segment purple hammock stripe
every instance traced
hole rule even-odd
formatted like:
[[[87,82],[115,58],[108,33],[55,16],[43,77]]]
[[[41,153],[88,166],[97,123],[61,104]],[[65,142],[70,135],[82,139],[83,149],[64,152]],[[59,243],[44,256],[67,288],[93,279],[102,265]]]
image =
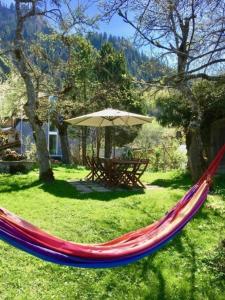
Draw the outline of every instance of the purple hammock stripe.
[[[134,255],[125,257],[121,257],[121,259],[110,259],[110,262],[106,259],[102,260],[98,259],[86,259],[74,256],[68,255],[63,254],[52,250],[45,247],[31,243],[28,240],[24,239],[22,233],[20,237],[13,235],[19,233],[9,225],[5,226],[4,222],[0,222],[0,237],[7,242],[29,253],[45,260],[60,264],[72,266],[85,267],[101,267],[99,268],[107,267],[111,267],[123,265],[137,260],[155,251],[160,248],[181,230],[192,217],[196,213],[203,203],[207,195],[208,188],[206,188],[196,205],[193,209],[191,213],[183,221],[176,230],[170,233],[170,235],[156,244],[148,248],[141,252]],[[193,187],[183,198],[181,201],[184,202],[190,198],[194,191],[197,189]],[[5,227],[6,230],[2,229]]]

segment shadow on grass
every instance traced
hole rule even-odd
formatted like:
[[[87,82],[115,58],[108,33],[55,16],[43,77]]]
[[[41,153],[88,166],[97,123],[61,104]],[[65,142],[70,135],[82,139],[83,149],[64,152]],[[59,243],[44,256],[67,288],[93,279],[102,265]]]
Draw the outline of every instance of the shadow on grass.
[[[196,256],[195,245],[184,231],[181,235],[180,233],[174,241],[174,247],[179,253],[183,254],[183,255],[188,262],[190,275],[189,284],[190,284],[189,299],[193,300],[195,299],[196,287],[197,282],[196,282],[197,262],[197,258]],[[186,247],[184,247],[181,238],[186,242]]]
[[[164,187],[174,189],[181,189],[188,190],[194,184],[191,180],[191,178],[189,174],[185,173],[182,173],[169,179],[157,179],[151,182],[151,185],[157,185],[161,187]],[[224,196],[225,194],[225,175],[223,174],[218,174],[220,175],[215,175],[213,178],[213,185],[210,190],[210,194],[212,194]]]
[[[42,190],[50,194],[60,198],[68,198],[72,199],[77,200],[77,199],[82,200],[90,199],[104,201],[109,201],[121,197],[127,197],[131,195],[138,194],[142,194],[145,192],[142,190],[135,190],[113,191],[103,193],[99,192],[94,192],[83,194],[77,191],[75,187],[71,186],[67,181],[61,180],[56,180],[52,183],[48,184],[49,183],[44,183],[38,180],[30,182],[31,183],[27,183],[25,178],[24,181],[14,182],[8,182],[0,188],[0,192],[3,193],[17,192],[27,190],[31,188],[37,187]]]
[[[42,182],[38,180],[39,181],[34,181],[27,183],[26,184],[24,179],[24,183],[18,182],[14,182],[8,183],[7,181],[7,184],[2,184],[1,188],[0,189],[0,193],[4,193],[17,192],[25,190],[39,186],[41,186]]]
[[[153,185],[157,185],[163,187],[169,187],[173,189],[178,189],[176,188],[184,189],[188,189],[193,183],[192,184],[191,179],[189,175],[190,174],[180,174],[176,176],[171,178],[172,179],[157,179],[154,181],[150,183]]]
[[[90,199],[104,201],[108,201],[113,200],[120,197],[127,197],[131,195],[138,194],[142,194],[145,192],[142,190],[127,190],[121,191],[99,192],[83,193],[83,194],[77,191],[75,187],[72,186],[67,182],[63,180],[57,180],[52,184],[43,184],[39,187],[43,190],[57,197],[64,198],[69,198],[83,200]]]
[[[157,279],[158,285],[157,295],[153,295],[157,298],[154,299],[166,300],[167,299],[166,286],[166,280],[163,275],[162,272],[161,268],[155,266],[154,261],[154,257],[158,254],[156,253],[150,256],[145,258],[145,260],[143,260],[142,269],[142,276],[143,280],[147,280],[145,279],[148,278],[149,271],[150,271],[154,274]],[[144,297],[145,300],[153,299],[152,298],[152,292],[149,288],[149,293],[147,293]]]

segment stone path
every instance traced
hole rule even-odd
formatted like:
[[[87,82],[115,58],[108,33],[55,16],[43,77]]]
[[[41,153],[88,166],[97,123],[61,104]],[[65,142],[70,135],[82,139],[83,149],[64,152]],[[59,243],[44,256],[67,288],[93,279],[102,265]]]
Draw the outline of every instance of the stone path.
[[[128,189],[119,187],[114,188],[110,188],[100,185],[100,184],[89,181],[73,180],[69,180],[68,182],[73,186],[75,187],[78,192],[83,193],[101,192],[102,193],[106,192],[119,191],[125,191]],[[146,189],[149,190],[161,188],[161,187],[154,185],[146,184]],[[140,190],[140,188],[132,188],[131,190],[135,191]]]
[[[162,189],[163,187],[157,185],[145,184],[145,188],[148,190],[157,189]]]

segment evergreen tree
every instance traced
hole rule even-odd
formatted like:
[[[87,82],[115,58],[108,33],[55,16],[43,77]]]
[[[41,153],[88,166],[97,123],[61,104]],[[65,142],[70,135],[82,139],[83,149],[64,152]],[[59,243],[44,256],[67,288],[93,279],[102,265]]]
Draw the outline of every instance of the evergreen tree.
[[[96,106],[96,110],[101,109],[112,107],[112,108],[126,110],[134,112],[141,112],[140,98],[139,100],[133,89],[132,79],[128,72],[127,73],[125,58],[122,52],[118,52],[114,49],[110,43],[106,43],[101,47],[99,58],[96,65],[96,70],[97,78],[99,82],[99,87],[96,92],[95,97],[93,102]],[[114,142],[121,146],[125,143],[133,140],[137,133],[137,128],[133,127],[132,130],[127,131],[127,128],[121,127],[120,128],[116,128],[117,132],[117,137],[118,138],[114,137]],[[110,157],[112,149],[112,131],[110,127],[106,127],[105,134],[105,157]]]

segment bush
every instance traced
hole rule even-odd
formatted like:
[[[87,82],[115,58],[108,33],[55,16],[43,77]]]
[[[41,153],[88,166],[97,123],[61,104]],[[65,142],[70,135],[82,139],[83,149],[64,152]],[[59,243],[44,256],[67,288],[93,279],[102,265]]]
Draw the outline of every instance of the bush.
[[[132,149],[128,147],[124,147],[122,154],[122,158],[124,159],[128,159],[128,160],[133,158],[133,154]]]
[[[2,160],[5,161],[20,161],[26,159],[26,158],[23,154],[19,154],[15,151],[10,150],[12,149],[8,149],[6,150],[5,150],[2,156]]]
[[[22,173],[28,173],[28,171],[25,165],[23,164],[19,164],[21,165],[13,165],[9,166],[9,173],[13,175],[13,174]]]
[[[175,169],[185,169],[187,164],[187,159],[186,152],[180,148],[185,147],[182,135],[179,131],[179,137],[175,128],[165,128],[161,126],[158,122],[154,121],[150,124],[146,124],[143,126],[133,144],[134,147],[138,147],[139,150],[134,150],[134,156],[138,158],[148,158],[150,162],[148,167],[153,171],[163,171]]]
[[[36,147],[34,143],[30,142],[29,147],[27,146],[24,148],[26,149],[25,153],[27,160],[36,161],[37,159],[37,154]]]

